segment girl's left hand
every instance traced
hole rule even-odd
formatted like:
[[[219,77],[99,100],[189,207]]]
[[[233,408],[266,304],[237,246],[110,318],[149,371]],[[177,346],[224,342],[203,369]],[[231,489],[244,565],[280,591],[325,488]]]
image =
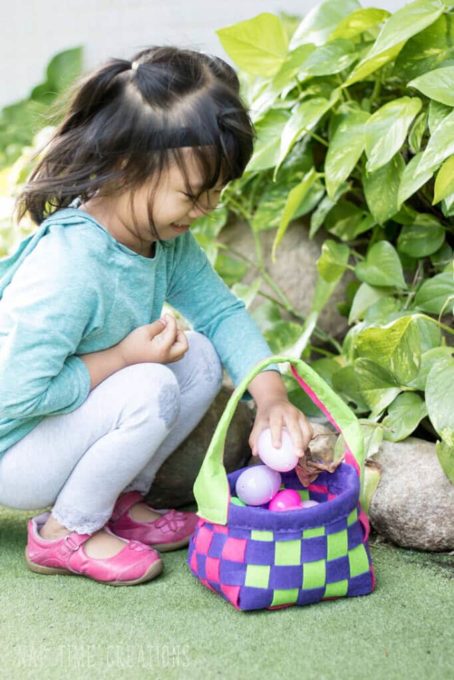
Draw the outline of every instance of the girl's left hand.
[[[279,448],[281,443],[281,433],[282,427],[286,427],[290,435],[295,447],[295,452],[299,457],[303,457],[310,441],[314,435],[311,425],[304,414],[285,398],[279,397],[257,407],[257,411],[254,425],[249,438],[249,444],[252,450],[252,455],[258,455],[257,446],[258,437],[263,430],[267,428],[271,428],[272,441],[274,447]]]

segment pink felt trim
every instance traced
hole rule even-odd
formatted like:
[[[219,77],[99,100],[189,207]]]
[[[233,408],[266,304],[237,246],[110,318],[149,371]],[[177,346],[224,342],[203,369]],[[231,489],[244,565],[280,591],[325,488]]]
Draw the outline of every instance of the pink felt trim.
[[[299,384],[308,395],[315,404],[324,414],[336,429],[338,432],[340,429],[337,423],[334,418],[323,403],[320,400],[315,393],[305,381],[299,375],[296,370],[292,364],[291,370],[295,378]]]

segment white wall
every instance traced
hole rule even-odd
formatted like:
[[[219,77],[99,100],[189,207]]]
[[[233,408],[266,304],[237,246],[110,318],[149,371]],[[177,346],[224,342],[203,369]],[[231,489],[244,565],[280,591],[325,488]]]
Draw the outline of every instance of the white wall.
[[[19,0],[8,6],[7,0],[0,0],[0,107],[27,96],[34,85],[43,80],[46,65],[54,53],[82,44],[85,49],[85,68],[91,68],[110,56],[129,58],[135,51],[152,44],[174,44],[212,52],[227,58],[214,30],[250,18],[262,12],[284,12],[304,16],[319,0]],[[394,11],[405,4],[404,0],[362,0],[363,6],[375,6]]]

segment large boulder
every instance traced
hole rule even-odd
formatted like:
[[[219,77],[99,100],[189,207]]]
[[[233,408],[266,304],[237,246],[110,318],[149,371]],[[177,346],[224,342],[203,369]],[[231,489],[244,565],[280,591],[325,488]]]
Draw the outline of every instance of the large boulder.
[[[224,385],[207,412],[199,424],[179,447],[172,453],[159,470],[146,499],[154,508],[176,508],[194,502],[193,486],[205,455],[217,425],[225,409],[227,402],[231,395],[232,391]],[[253,425],[253,412],[246,402],[240,402],[228,430],[224,455],[224,463],[228,472],[232,471],[246,465],[251,455],[251,451],[248,442],[249,435]]]
[[[276,230],[261,231],[259,235],[263,250],[265,267],[274,280],[282,289],[296,310],[306,316],[310,309],[314,293],[317,276],[316,261],[320,255],[323,242],[330,235],[320,230],[313,239],[309,239],[309,229],[300,219],[290,225],[277,251],[275,263],[271,259],[272,244],[276,234]],[[347,329],[347,320],[339,314],[336,304],[345,301],[345,287],[351,277],[347,272],[322,312],[317,323],[319,327],[335,337],[343,337]],[[256,251],[251,228],[244,222],[236,221],[224,228],[219,235],[219,240],[226,245],[249,257]],[[243,282],[249,285],[256,277],[258,272],[251,267],[245,276]],[[275,293],[268,284],[263,283],[262,290],[275,298]],[[250,307],[250,311],[254,310],[264,299],[258,295]]]
[[[370,505],[369,514],[372,526],[383,536],[399,546],[428,551],[454,551],[454,487],[447,478],[440,466],[433,443],[412,437],[399,443],[384,442],[379,452],[371,457],[381,466],[381,478]]]

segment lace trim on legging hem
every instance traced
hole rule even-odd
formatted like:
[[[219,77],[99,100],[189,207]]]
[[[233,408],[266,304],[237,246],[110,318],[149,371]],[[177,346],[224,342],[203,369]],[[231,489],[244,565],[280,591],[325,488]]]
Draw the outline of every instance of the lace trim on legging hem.
[[[88,516],[75,509],[64,507],[57,510],[54,507],[51,512],[52,516],[61,524],[67,528],[80,534],[91,534],[102,528],[111,517],[112,511],[105,513],[96,514]]]

